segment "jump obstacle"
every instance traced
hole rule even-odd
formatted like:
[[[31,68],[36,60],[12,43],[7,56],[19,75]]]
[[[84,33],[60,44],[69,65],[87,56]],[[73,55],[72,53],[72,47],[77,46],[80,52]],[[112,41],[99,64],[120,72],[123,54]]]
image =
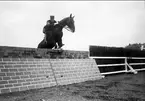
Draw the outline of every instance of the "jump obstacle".
[[[105,74],[110,74],[126,72],[126,73],[131,72],[135,74],[139,71],[145,70],[145,68],[137,69],[135,69],[131,66],[138,65],[145,65],[145,63],[128,63],[129,58],[130,59],[140,59],[144,60],[145,58],[133,57],[97,57],[89,56],[89,52],[85,51],[72,51],[68,50],[60,51],[56,50],[40,49],[30,48],[10,47],[0,47],[0,94],[26,90],[42,88],[55,86],[66,85],[76,83],[78,83],[90,80],[97,80],[103,78]],[[96,63],[95,59],[123,59],[125,63],[117,64],[101,64],[101,65]],[[100,72],[99,68],[103,68],[111,66],[124,66],[124,70],[120,71],[109,72],[101,73]]]
[[[43,88],[48,87],[64,85],[68,85],[69,84],[82,82],[90,80],[97,80],[103,78],[103,77],[98,68],[94,59],[90,59],[88,56],[88,52],[86,51],[76,51],[66,50],[62,51],[45,49],[26,48],[14,47],[0,47],[0,94],[14,92],[19,91],[23,91],[33,89]]]

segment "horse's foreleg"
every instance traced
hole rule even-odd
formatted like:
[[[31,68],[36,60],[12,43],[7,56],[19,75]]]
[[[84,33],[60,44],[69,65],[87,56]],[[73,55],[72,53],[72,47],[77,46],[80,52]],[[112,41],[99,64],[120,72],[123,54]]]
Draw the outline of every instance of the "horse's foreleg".
[[[57,48],[61,48],[64,44],[62,43],[62,39],[61,37],[58,41],[58,45],[59,47]]]

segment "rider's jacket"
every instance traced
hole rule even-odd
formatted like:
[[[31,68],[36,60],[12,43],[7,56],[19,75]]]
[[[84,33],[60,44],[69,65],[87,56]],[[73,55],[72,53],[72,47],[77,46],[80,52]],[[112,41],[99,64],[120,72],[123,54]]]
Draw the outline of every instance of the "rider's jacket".
[[[54,27],[54,23],[56,23],[55,19],[53,22],[50,20],[48,20],[49,24],[45,25],[43,29],[43,33],[45,33],[49,31],[52,31]]]

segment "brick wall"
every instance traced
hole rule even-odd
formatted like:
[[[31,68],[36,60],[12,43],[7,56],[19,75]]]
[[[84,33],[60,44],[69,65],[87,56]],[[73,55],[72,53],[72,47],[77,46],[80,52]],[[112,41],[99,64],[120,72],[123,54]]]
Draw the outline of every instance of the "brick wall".
[[[0,57],[19,58],[62,58],[60,59],[65,58],[72,58],[70,59],[75,58],[73,59],[80,58],[78,59],[83,58],[88,58],[89,52],[87,51],[81,51],[65,50],[58,50],[44,49],[28,48],[18,47],[14,47],[0,46]]]
[[[48,87],[59,85],[65,85],[75,83],[77,83],[89,80],[94,80],[102,78],[102,77],[98,68],[95,62],[95,60],[87,58],[73,59],[66,58],[64,59],[54,58],[56,59],[48,58],[33,58],[27,57],[23,58],[23,57],[18,58],[6,57],[0,57],[0,94],[2,93],[6,93],[18,91],[22,91],[26,90],[33,89]]]

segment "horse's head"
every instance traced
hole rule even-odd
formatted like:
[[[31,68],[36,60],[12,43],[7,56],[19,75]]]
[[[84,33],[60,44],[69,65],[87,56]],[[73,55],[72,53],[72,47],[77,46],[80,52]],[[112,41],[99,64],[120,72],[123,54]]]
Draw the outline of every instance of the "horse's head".
[[[67,19],[66,24],[71,31],[71,32],[75,32],[74,17],[73,15],[73,18],[71,13],[70,15]]]
[[[74,17],[73,15],[73,18],[71,13],[70,16],[65,18],[59,22],[59,24],[66,28],[68,30],[72,32],[75,32]]]

